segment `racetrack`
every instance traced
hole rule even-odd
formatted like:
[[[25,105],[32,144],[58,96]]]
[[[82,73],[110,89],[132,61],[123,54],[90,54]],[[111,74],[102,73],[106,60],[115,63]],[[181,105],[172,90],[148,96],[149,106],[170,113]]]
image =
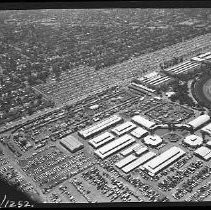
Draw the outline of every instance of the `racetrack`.
[[[203,92],[206,98],[211,102],[211,78],[207,80],[204,84],[202,88],[203,88]]]
[[[193,87],[192,91],[193,95],[198,102],[202,105],[208,108],[211,108],[211,76],[204,75],[196,81]]]

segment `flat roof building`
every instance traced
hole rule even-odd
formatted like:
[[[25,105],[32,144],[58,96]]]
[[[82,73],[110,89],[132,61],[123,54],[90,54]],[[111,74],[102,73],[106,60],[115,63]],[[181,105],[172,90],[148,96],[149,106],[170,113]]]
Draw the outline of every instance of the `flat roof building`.
[[[148,149],[146,146],[144,146],[141,145],[137,147],[132,150],[134,151],[136,156],[140,156],[149,150]]]
[[[132,153],[133,153],[133,152],[135,148],[140,146],[140,144],[138,143],[136,143],[134,144],[128,148],[120,152],[121,155],[126,156]]]
[[[211,148],[211,140],[207,142],[206,145],[207,147]]]
[[[148,133],[148,131],[140,127],[138,127],[132,131],[131,134],[133,136],[139,139],[142,137],[146,136]]]
[[[149,161],[139,168],[143,169],[141,170],[146,170],[149,175],[152,176],[156,175],[158,173],[170,165],[174,162],[182,157],[185,153],[183,150],[178,147],[174,146],[172,147],[158,156]]]
[[[149,151],[151,152],[148,152],[143,155],[134,161],[122,168],[122,170],[124,173],[128,173],[135,169],[141,165],[145,163],[151,159],[156,156],[156,153]]]
[[[209,124],[205,126],[201,129],[201,133],[207,134],[207,135],[211,136],[211,123],[209,123]]]
[[[111,130],[112,132],[119,136],[120,136],[127,133],[128,132],[132,130],[137,127],[134,123],[128,121],[124,123],[120,125],[119,125]]]
[[[114,115],[101,121],[93,125],[78,132],[78,134],[84,138],[88,138],[99,133],[100,132],[110,127],[115,125],[120,122],[124,120],[119,116],[118,115]]]
[[[188,123],[187,124],[191,126],[194,130],[198,129],[199,127],[210,121],[210,116],[206,114],[202,115],[201,115]]]
[[[139,115],[135,115],[137,116],[132,117],[132,121],[136,123],[141,126],[146,127],[144,128],[149,129],[155,125],[156,123],[153,122],[148,120],[148,119],[145,118]]]
[[[121,168],[125,166],[130,163],[136,159],[138,158],[134,155],[132,154],[130,154],[130,155],[124,158],[116,163],[115,164],[116,167]]]
[[[194,154],[200,158],[206,161],[210,160],[211,156],[211,149],[210,149],[207,147],[203,146],[199,148],[194,151]]]
[[[127,134],[125,134],[125,135],[109,143],[95,151],[95,154],[102,159],[104,159],[109,156],[119,151],[135,142],[135,139],[131,136]]]
[[[60,141],[61,145],[65,147],[65,148],[71,152],[76,152],[84,147],[84,145],[77,139],[73,136],[71,135],[70,135],[66,136],[67,137],[61,139]]]
[[[108,132],[106,132],[90,140],[89,143],[90,144],[95,148],[98,148],[111,141],[115,139],[115,136],[112,134]]]

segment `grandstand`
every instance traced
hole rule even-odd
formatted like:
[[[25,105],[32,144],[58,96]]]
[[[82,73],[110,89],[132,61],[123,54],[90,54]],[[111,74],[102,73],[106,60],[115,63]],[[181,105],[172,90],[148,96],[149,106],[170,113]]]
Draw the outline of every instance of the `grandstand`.
[[[172,76],[176,75],[187,74],[191,72],[194,72],[200,68],[201,66],[199,63],[195,63],[190,61],[186,61],[184,62],[179,64],[164,70],[165,73],[170,75]]]
[[[191,61],[199,63],[206,61],[209,61],[211,58],[211,52],[205,52],[207,53],[203,53],[192,58],[191,57]]]
[[[146,87],[145,85],[139,84],[133,81],[132,81],[129,86],[129,88],[140,92],[143,93],[151,94],[156,92],[157,91],[151,88]]]
[[[157,89],[159,89],[164,86],[168,85],[169,83],[173,81],[173,78],[170,77],[165,75],[159,74],[159,73],[154,71],[154,72],[148,74],[142,77],[135,80],[137,83],[141,83],[143,85]]]

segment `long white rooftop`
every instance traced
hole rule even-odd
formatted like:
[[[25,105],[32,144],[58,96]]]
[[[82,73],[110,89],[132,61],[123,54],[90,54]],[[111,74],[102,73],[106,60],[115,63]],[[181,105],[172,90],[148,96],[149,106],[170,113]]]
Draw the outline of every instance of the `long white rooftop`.
[[[187,124],[191,126],[195,129],[199,127],[210,120],[210,116],[206,114],[202,115],[201,115],[198,117],[189,122],[189,123]]]
[[[135,115],[137,116],[132,117],[132,121],[133,121],[138,124],[148,129],[150,129],[153,125],[154,127],[155,123],[139,115]]]

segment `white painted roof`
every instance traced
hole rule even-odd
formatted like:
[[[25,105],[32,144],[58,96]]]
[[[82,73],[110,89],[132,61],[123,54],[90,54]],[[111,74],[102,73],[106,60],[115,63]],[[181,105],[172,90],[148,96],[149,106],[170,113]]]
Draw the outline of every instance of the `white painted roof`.
[[[147,145],[156,146],[162,143],[162,140],[160,136],[156,135],[149,135],[144,138],[144,143]]]
[[[203,131],[209,134],[211,134],[211,123],[209,123],[209,124],[202,128],[201,131]]]
[[[143,126],[147,128],[150,128],[155,125],[155,123],[151,121],[150,121],[147,119],[139,115],[135,115],[137,116],[132,117],[132,120],[138,124]]]
[[[190,125],[195,129],[196,128],[209,121],[210,120],[210,116],[206,114],[202,115],[201,115],[188,123]]]
[[[190,146],[201,146],[203,143],[203,139],[200,137],[196,135],[191,135],[187,136],[184,140],[184,144],[185,143]]]

